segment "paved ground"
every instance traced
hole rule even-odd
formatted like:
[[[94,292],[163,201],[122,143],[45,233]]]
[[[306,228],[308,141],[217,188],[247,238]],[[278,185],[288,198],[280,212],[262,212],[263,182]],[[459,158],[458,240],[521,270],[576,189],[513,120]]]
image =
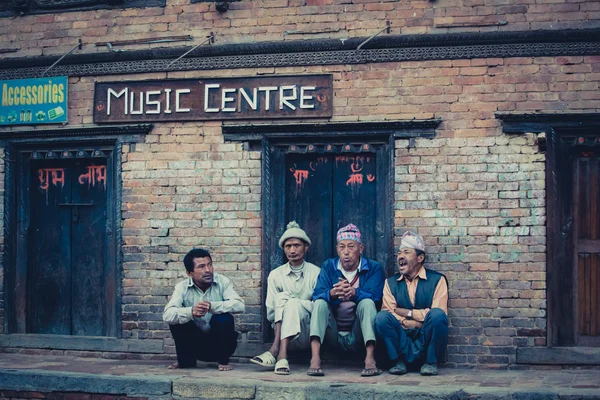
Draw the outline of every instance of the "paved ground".
[[[410,373],[404,376],[394,376],[387,373],[377,377],[363,378],[359,377],[360,367],[323,366],[327,376],[316,379],[305,374],[307,365],[291,364],[292,374],[288,376],[279,376],[249,364],[236,364],[234,370],[229,372],[217,372],[215,364],[200,364],[198,368],[189,370],[167,370],[167,361],[134,361],[0,353],[0,390],[56,391],[115,394],[156,398],[255,399],[334,399],[338,400],[369,399],[483,399],[487,400],[532,399],[600,399],[600,370],[528,370],[510,371],[441,369],[438,377],[423,377],[416,373]]]

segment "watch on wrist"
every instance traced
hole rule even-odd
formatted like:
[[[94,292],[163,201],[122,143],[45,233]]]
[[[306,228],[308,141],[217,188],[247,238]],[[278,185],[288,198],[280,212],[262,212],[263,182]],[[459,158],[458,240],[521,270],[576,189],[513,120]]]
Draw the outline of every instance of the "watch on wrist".
[[[412,310],[408,310],[407,317],[408,318],[412,319]]]

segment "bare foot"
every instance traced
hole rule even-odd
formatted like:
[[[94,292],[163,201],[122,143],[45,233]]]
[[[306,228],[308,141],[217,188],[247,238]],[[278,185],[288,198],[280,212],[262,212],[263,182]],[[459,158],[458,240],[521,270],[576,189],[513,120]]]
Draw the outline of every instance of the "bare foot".
[[[231,364],[227,364],[223,365],[224,364],[218,364],[218,371],[230,371],[234,368],[233,367]]]
[[[179,368],[179,364],[176,362],[172,364],[171,364],[166,368],[170,369],[177,369]]]

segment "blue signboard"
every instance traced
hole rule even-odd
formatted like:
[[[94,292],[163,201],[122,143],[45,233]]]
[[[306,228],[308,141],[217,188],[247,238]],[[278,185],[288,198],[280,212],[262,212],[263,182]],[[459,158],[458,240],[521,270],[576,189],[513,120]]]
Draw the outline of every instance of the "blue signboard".
[[[0,109],[0,125],[26,125],[67,123],[68,81],[67,77],[57,77],[37,78],[14,80],[6,80],[0,81],[0,88],[2,93]]]

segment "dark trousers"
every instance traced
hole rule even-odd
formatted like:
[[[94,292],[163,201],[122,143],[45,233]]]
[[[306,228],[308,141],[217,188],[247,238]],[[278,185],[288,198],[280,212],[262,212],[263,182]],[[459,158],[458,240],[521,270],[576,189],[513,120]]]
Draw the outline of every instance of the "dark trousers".
[[[384,343],[388,357],[391,362],[404,361],[408,363],[428,363],[433,364],[439,361],[444,361],[448,339],[448,319],[444,311],[438,308],[433,308],[428,313],[421,328],[417,329],[404,329],[398,320],[389,311],[382,311],[377,314],[375,321],[375,328],[378,339],[378,343]]]
[[[196,366],[196,360],[215,362],[224,365],[229,363],[230,356],[234,353],[237,346],[237,342],[238,332],[235,331],[234,320],[232,314],[226,313],[224,314],[214,314],[210,321],[210,332],[203,332],[193,321],[183,324],[169,325],[175,344],[178,363],[180,368],[190,368]]]

